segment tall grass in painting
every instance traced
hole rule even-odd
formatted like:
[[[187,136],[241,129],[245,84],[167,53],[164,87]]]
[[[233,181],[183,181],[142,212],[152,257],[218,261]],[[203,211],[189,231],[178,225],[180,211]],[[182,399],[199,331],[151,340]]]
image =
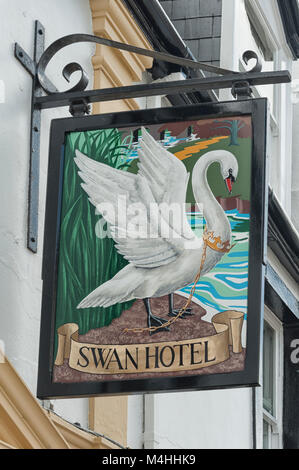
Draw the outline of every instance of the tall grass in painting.
[[[75,132],[67,135],[65,148],[63,191],[60,233],[56,320],[56,331],[59,326],[66,323],[73,322],[79,324],[79,333],[83,334],[91,329],[106,326],[115,318],[119,317],[123,311],[132,305],[133,301],[104,308],[77,309],[78,303],[94,289],[113,277],[119,271],[128,263],[115,250],[112,238],[99,239],[96,235],[95,228],[99,226],[100,215],[89,201],[87,195],[80,185],[82,181],[78,175],[78,169],[74,162],[75,148],[97,161],[104,163],[112,167],[126,171],[129,165],[125,162],[132,143],[131,135],[123,138],[121,133],[116,128],[97,131]],[[102,229],[107,228],[101,223]]]

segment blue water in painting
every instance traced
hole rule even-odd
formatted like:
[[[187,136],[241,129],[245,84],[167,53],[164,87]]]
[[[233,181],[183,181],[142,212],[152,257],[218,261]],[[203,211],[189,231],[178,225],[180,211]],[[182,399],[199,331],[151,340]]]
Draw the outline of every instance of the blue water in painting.
[[[247,306],[248,272],[248,256],[249,234],[248,230],[249,222],[249,214],[241,214],[236,210],[226,211],[232,230],[232,244],[235,244],[231,251],[223,256],[221,260],[214,269],[199,279],[194,296],[200,305],[207,310],[207,315],[203,318],[208,321],[215,314],[222,311],[233,309],[239,310],[245,314],[246,320]],[[201,213],[188,213],[188,221],[198,237],[202,236],[205,221]],[[193,284],[179,290],[187,296],[189,294]]]

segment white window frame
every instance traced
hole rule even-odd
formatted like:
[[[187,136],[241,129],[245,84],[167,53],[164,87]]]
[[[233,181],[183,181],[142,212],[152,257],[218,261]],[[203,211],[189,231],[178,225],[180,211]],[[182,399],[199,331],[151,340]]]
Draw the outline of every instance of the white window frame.
[[[274,314],[265,305],[264,316],[264,321],[274,330],[274,375],[273,379],[274,383],[274,412],[272,416],[267,410],[262,407],[262,413],[263,421],[266,421],[269,425],[269,435],[268,437],[270,449],[283,449],[283,325]]]
[[[291,88],[291,84],[281,84],[279,85],[273,85],[273,98],[270,113],[270,122],[273,145],[277,152],[276,160],[271,159],[271,168],[273,167],[274,173],[271,172],[272,181],[276,194],[287,213],[291,215],[291,195],[290,186],[285,183],[291,180],[292,142],[292,130],[291,121],[292,117]],[[261,28],[265,35],[268,47],[273,53],[273,71],[288,69],[292,71],[292,57],[288,46],[285,41],[281,42],[279,37],[280,33],[284,36],[282,25],[277,24],[277,36],[274,32],[262,8],[259,0],[248,0],[252,14],[259,25],[257,29]],[[239,71],[246,71],[246,65],[239,57]],[[254,97],[258,98],[261,96],[258,87],[252,87]],[[273,1],[273,7],[279,17],[280,16],[277,3]],[[244,0],[237,0],[243,3],[246,11]],[[275,171],[275,165],[279,172]]]
[[[280,70],[280,66],[279,53],[280,46],[275,36],[269,26],[257,1],[255,0],[247,0],[250,5],[253,16],[251,19],[253,22],[258,24],[257,30],[262,29],[265,35],[268,49],[270,48],[273,55],[273,70]],[[277,104],[278,98],[277,94],[277,90],[278,86],[272,85],[273,89],[273,99],[272,108],[270,116],[271,120],[271,126],[273,133],[278,134],[279,130],[277,120],[278,122],[278,114],[279,110]],[[242,59],[243,58],[239,58],[239,70],[242,72],[246,72],[246,65]],[[257,98],[261,97],[261,94],[256,86],[252,87],[253,95],[256,99]],[[256,44],[256,51],[259,56],[261,56],[259,49],[258,44]],[[244,6],[248,18],[249,16],[248,12],[244,4]],[[253,37],[254,43],[255,41]]]

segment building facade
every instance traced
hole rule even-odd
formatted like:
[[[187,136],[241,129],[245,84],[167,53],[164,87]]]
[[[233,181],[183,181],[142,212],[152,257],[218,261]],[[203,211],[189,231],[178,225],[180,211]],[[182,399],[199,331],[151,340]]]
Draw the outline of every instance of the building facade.
[[[299,448],[298,383],[299,313],[298,303],[299,293],[298,237],[299,223],[298,150],[299,102],[298,98],[299,10],[297,0],[150,0],[69,0],[53,2],[26,0],[17,6],[1,0],[4,13],[1,18],[2,45],[0,87],[1,127],[1,222],[0,257],[1,295],[0,338],[4,354],[0,366],[0,448],[114,448],[120,446],[151,449],[180,448]],[[268,133],[269,185],[268,256],[265,291],[264,326],[263,386],[256,389],[251,388],[197,392],[37,401],[36,391],[42,282],[41,273],[49,133],[51,119],[69,115],[67,108],[42,111],[38,243],[37,253],[33,254],[26,248],[30,122],[31,78],[14,57],[14,43],[18,42],[28,53],[32,53],[34,23],[37,19],[45,26],[46,47],[59,37],[78,32],[97,35],[144,48],[157,50],[237,71],[245,71],[249,66],[242,59],[244,50],[253,49],[261,58],[264,71],[289,69],[293,76],[292,84],[253,87],[253,97],[267,97],[269,101],[269,129]],[[180,67],[98,45],[76,44],[58,53],[46,73],[59,90],[67,88],[60,72],[65,64],[74,61],[79,62],[90,76],[89,88],[103,88],[196,76]],[[93,104],[93,114],[232,99],[231,90],[212,91],[115,101]]]

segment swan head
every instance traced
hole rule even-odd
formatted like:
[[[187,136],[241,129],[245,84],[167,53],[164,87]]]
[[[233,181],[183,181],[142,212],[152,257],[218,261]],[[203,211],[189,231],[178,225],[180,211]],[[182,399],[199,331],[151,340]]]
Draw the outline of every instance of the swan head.
[[[226,185],[228,192],[231,193],[233,184],[236,180],[238,175],[238,163],[236,157],[230,152],[226,151],[222,151],[220,157],[219,155],[218,160],[220,164],[221,173]]]
[[[206,153],[198,160],[194,167],[192,175],[192,180],[194,184],[194,187],[197,187],[197,180],[200,181],[204,174],[206,176],[208,168],[211,164],[215,162],[219,163],[220,167],[220,171],[225,183],[229,193],[231,193],[233,184],[236,180],[238,175],[238,163],[236,158],[231,152],[224,150],[215,150]]]

